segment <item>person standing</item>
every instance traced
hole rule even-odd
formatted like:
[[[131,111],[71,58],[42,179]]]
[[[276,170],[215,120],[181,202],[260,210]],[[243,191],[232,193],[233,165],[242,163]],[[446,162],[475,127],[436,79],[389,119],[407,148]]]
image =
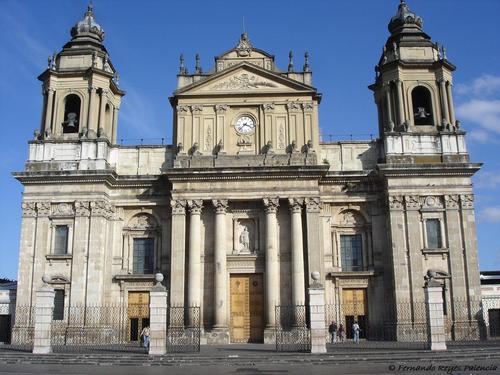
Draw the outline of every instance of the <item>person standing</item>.
[[[336,343],[337,341],[337,333],[338,329],[337,324],[334,320],[330,325],[329,328],[329,332],[331,335],[331,343]]]
[[[358,323],[356,322],[358,321],[354,321],[354,322],[352,326],[353,339],[355,343],[359,343],[359,338],[360,328]]]
[[[145,326],[141,332],[141,338],[142,342],[141,345],[146,348],[149,349],[150,339],[150,330],[149,326]]]
[[[338,332],[339,340],[340,342],[344,341],[344,327],[342,323],[341,322],[338,328]]]

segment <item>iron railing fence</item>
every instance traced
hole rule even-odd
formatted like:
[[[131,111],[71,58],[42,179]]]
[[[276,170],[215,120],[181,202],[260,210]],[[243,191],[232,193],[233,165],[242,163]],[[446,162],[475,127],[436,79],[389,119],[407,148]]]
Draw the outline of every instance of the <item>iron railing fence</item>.
[[[11,321],[13,325],[11,332],[10,342],[2,347],[5,349],[10,349],[24,351],[32,351],[34,338],[35,306],[16,305],[15,315]]]
[[[201,323],[200,314],[200,307],[196,306],[172,306],[168,308],[167,327],[167,352],[172,353],[181,353],[200,352]]]
[[[281,352],[306,352],[310,351],[311,345],[311,340],[308,316],[308,312],[309,306],[305,305],[299,305],[283,306],[279,305],[275,307],[275,319],[276,351]]]

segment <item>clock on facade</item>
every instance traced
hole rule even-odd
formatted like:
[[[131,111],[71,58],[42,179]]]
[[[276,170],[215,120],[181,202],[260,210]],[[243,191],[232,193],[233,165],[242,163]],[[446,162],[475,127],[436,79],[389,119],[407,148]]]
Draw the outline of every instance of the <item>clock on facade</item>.
[[[241,116],[236,122],[235,127],[238,132],[243,134],[247,134],[253,132],[255,128],[255,120],[249,116]]]

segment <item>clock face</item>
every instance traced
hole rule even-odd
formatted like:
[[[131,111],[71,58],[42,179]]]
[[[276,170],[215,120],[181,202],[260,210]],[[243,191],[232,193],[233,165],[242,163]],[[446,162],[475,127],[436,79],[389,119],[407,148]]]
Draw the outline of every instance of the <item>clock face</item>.
[[[247,134],[253,132],[255,128],[255,122],[251,117],[247,116],[241,116],[236,122],[235,129],[240,133]]]

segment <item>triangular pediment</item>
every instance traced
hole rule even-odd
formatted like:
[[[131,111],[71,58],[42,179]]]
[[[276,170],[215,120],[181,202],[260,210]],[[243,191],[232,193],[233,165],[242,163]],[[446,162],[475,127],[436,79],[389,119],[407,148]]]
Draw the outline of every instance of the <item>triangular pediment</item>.
[[[197,82],[176,91],[174,95],[195,95],[241,93],[279,93],[308,92],[315,93],[316,89],[312,87],[285,77],[277,73],[259,67],[247,62],[243,62],[239,64],[209,76]]]

